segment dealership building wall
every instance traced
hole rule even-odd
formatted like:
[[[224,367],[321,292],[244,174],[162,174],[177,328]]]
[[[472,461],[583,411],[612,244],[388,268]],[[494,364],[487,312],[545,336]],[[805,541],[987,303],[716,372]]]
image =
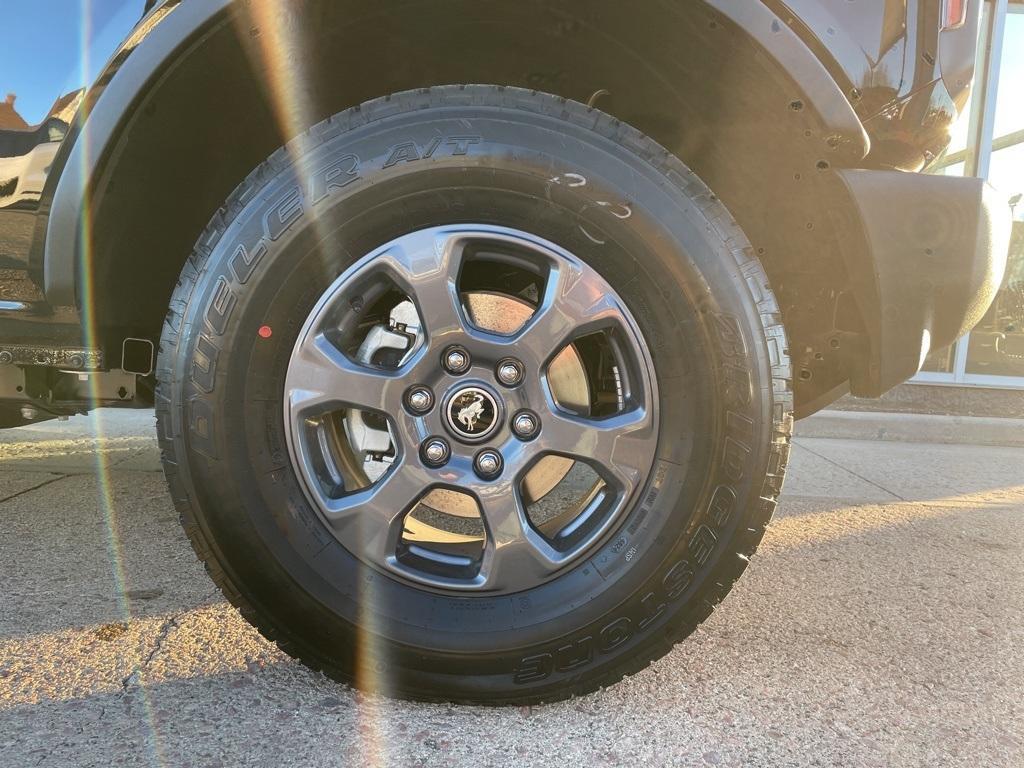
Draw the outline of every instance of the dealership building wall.
[[[947,387],[1024,390],[1024,203],[1021,196],[1024,191],[1024,0],[986,0],[980,27],[975,89],[954,130],[951,144],[930,169],[935,173],[984,177],[1010,200],[1014,218],[1008,269],[995,303],[976,328],[947,349],[933,351],[912,383]]]

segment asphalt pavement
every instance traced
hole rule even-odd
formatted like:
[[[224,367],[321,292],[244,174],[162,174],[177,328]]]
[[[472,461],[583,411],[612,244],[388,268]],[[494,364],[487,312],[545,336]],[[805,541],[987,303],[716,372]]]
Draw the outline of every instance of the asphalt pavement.
[[[746,575],[704,626],[666,657],[618,685],[579,699],[547,706],[504,708],[412,704],[363,695],[291,661],[247,625],[213,588],[181,533],[160,471],[151,412],[109,412],[0,433],[0,766],[346,766],[505,766],[872,765],[1024,765],[1024,574],[1024,448],[798,437],[780,509]]]

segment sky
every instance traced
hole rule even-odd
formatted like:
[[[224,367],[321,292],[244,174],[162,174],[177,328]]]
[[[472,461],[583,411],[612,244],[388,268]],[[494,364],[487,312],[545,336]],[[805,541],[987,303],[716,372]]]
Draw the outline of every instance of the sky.
[[[145,0],[2,0],[2,25],[0,29],[0,100],[10,93],[17,94],[16,109],[31,126],[41,121],[57,97],[82,86],[84,30],[91,30],[92,53],[86,58],[88,81],[92,81],[142,14]]]

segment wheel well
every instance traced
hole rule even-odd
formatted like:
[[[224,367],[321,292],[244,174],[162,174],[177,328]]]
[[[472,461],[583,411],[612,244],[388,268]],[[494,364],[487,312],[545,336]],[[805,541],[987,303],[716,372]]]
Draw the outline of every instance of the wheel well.
[[[172,289],[198,234],[237,184],[271,152],[302,129],[338,111],[387,93],[432,85],[479,82],[522,86],[588,102],[645,132],[683,160],[715,191],[742,225],[766,269],[783,312],[796,373],[798,409],[844,387],[854,345],[844,343],[859,324],[843,307],[847,284],[838,243],[839,231],[828,203],[836,192],[821,122],[792,81],[747,35],[708,7],[687,3],[622,4],[609,0],[572,4],[530,0],[515,3],[454,0],[337,3],[310,0],[272,11],[241,5],[180,55],[137,104],[93,187],[93,281],[101,288],[94,309],[99,329],[114,342],[127,335],[157,339]]]

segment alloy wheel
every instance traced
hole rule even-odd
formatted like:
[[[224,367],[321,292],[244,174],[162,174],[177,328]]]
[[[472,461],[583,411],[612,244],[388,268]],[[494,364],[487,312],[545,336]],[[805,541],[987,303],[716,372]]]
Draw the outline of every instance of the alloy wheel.
[[[657,439],[656,382],[648,348],[626,306],[602,276],[566,250],[524,232],[486,225],[456,225],[415,231],[374,250],[345,271],[319,299],[298,335],[287,370],[284,404],[289,449],[303,490],[333,535],[364,563],[434,591],[511,593],[537,586],[577,563],[615,528],[643,485],[653,462]]]

